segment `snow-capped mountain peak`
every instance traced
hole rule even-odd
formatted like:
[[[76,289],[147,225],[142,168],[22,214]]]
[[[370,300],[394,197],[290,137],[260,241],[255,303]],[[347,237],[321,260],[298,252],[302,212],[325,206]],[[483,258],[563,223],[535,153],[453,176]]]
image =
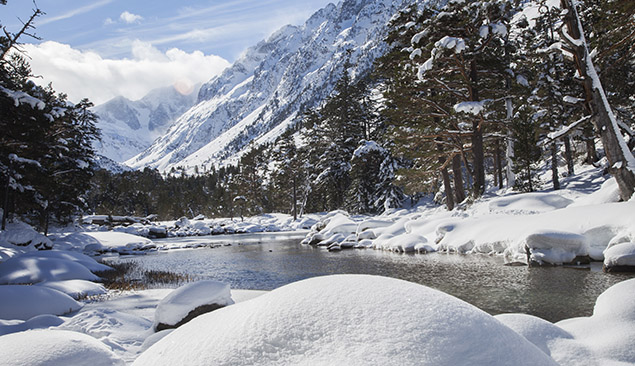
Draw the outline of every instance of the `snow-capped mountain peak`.
[[[176,167],[182,167],[192,172],[195,166],[206,167],[234,162],[251,142],[260,143],[272,140],[294,122],[303,111],[320,103],[332,92],[336,82],[341,76],[344,65],[348,58],[354,66],[349,72],[353,78],[369,70],[374,60],[385,52],[387,46],[383,41],[387,31],[386,24],[394,14],[404,6],[404,0],[345,0],[336,5],[330,4],[315,13],[301,26],[285,26],[245,52],[233,65],[201,87],[196,105],[184,113],[169,129],[165,135],[157,139],[148,149],[125,163],[135,168],[154,167],[164,171]]]
[[[96,126],[102,130],[102,140],[95,142],[95,148],[98,153],[117,162],[123,162],[149,147],[156,138],[164,134],[173,121],[196,103],[198,86],[194,87],[189,94],[184,94],[172,86],[152,90],[140,100],[132,101],[122,96],[116,97],[105,103],[94,107],[93,110],[99,118]]]

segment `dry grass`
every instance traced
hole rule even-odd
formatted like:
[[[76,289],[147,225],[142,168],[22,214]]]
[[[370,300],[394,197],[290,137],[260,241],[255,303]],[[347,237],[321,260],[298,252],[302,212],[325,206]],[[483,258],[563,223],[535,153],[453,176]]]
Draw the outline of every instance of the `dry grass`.
[[[168,285],[180,285],[194,280],[189,275],[176,273],[167,271],[147,270],[143,269],[136,261],[113,263],[105,263],[109,266],[113,268],[113,270],[95,273],[101,277],[105,287],[110,290],[136,290],[160,287]]]

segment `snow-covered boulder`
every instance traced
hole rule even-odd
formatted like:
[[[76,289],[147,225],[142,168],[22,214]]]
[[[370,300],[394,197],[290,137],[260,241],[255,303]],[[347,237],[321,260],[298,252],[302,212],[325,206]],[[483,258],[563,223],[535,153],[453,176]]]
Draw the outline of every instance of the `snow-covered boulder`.
[[[80,333],[62,330],[32,330],[7,335],[0,337],[0,359],[3,364],[8,365],[50,366],[75,365],[108,366],[125,365],[124,361],[116,355],[105,345],[93,337]]]
[[[210,280],[205,280],[187,284],[178,288],[172,292],[161,301],[156,308],[153,328],[157,331],[178,327],[188,322],[199,315],[233,304],[229,285],[221,282]]]
[[[495,316],[495,318],[531,342],[561,365],[592,365],[593,356],[591,351],[581,343],[575,340],[571,334],[554,324],[540,318],[531,315],[515,313],[513,314],[500,314]]]
[[[69,313],[80,309],[83,305],[79,303],[69,296],[59,291],[49,288],[38,286],[7,285],[0,287],[0,319],[12,319],[27,320],[39,315],[46,314],[61,315]]]
[[[579,342],[591,351],[592,358],[586,360],[585,365],[630,365],[635,364],[635,348],[632,343],[635,338],[635,279],[630,279],[618,283],[609,288],[598,297],[591,317],[575,318],[561,321],[555,324],[572,335]]]
[[[328,222],[325,227],[321,232],[326,236],[330,236],[334,234],[341,234],[345,236],[356,233],[358,224],[345,215],[340,213],[328,218]]]
[[[558,194],[554,193],[534,192],[530,193],[525,193],[493,199],[489,204],[490,211],[495,213],[516,214],[532,214],[556,210],[564,208],[573,203],[573,201]]]
[[[76,279],[81,279],[91,281],[96,281],[101,279],[80,263],[67,259],[51,257],[33,257],[26,255],[20,255],[11,258],[0,264],[0,285],[5,284],[29,284],[46,281],[56,281]]]
[[[415,252],[417,248],[427,248],[422,245],[427,244],[427,239],[421,235],[415,234],[403,234],[391,238],[383,242],[382,247],[386,250],[397,252],[401,252],[410,253]]]
[[[276,365],[437,365],[557,365],[553,360],[524,338],[499,322],[488,314],[454,297],[424,286],[396,279],[364,275],[339,275],[313,278],[284,286],[252,300],[227,307],[199,317],[177,329],[140,355],[133,365],[231,365],[235,366],[259,364]]]
[[[112,268],[106,265],[99,263],[94,259],[88,256],[81,253],[65,251],[52,250],[48,251],[38,251],[25,253],[20,257],[25,258],[45,258],[60,259],[72,261],[80,264],[89,269],[90,271],[95,272],[112,270]]]
[[[606,272],[613,272],[624,271],[635,272],[635,242],[630,242],[628,243],[622,243],[611,246],[604,251],[604,262],[603,267]]]
[[[136,251],[147,250],[156,248],[156,246],[150,239],[143,237],[131,234],[119,232],[87,232],[85,234],[97,240],[97,244],[94,246],[87,246],[83,249],[88,252],[115,252],[126,253],[132,251]]]
[[[528,236],[525,240],[525,245],[528,252],[530,263],[543,264],[543,263],[558,264],[570,263],[579,258],[587,257],[586,260],[588,264],[589,244],[587,239],[584,235],[561,231],[539,231]],[[580,259],[581,262],[586,259]]]
[[[150,239],[159,238],[166,238],[168,235],[168,231],[166,226],[164,225],[153,225],[149,227],[148,228],[148,236]]]
[[[57,316],[49,314],[44,314],[42,315],[38,315],[25,321],[21,320],[4,320],[0,319],[0,336],[13,333],[21,332],[34,329],[42,329],[61,325],[65,321]]]
[[[39,283],[35,285],[54,289],[66,294],[77,300],[78,300],[84,297],[106,294],[107,292],[106,288],[101,284],[83,280],[67,280],[63,281],[51,281]]]
[[[42,234],[36,231],[28,224],[21,222],[14,222],[6,225],[6,230],[0,231],[0,245],[7,244],[21,247],[25,247],[39,249],[51,249],[53,245],[52,241]]]

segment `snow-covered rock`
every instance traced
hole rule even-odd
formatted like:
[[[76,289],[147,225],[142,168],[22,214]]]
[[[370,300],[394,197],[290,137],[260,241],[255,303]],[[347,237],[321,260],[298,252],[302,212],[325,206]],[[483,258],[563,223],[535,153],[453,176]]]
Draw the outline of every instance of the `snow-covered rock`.
[[[4,320],[0,319],[0,336],[13,333],[36,329],[42,329],[61,325],[65,321],[56,315],[48,314],[44,314],[35,316],[25,321],[21,320]]]
[[[623,271],[635,271],[635,242],[630,242],[628,243],[621,243],[607,248],[604,252],[604,268],[606,272]]]
[[[0,231],[0,247],[13,246],[22,247],[21,250],[45,249],[49,249],[53,247],[52,242],[47,237],[33,229],[29,224],[17,221],[19,222],[8,223],[6,226],[6,230]],[[2,255],[0,252],[0,260],[8,258],[10,255]]]
[[[61,315],[81,309],[82,305],[69,296],[59,291],[49,288],[38,286],[6,285],[0,287],[0,319],[11,319],[28,320],[36,316],[44,314]]]
[[[96,339],[84,334],[70,331],[58,330],[32,330],[7,335],[0,337],[0,362],[6,365],[53,366],[78,365],[106,366],[125,365],[124,361],[117,356],[106,346]]]
[[[568,232],[558,231],[539,231],[530,235],[525,239],[526,247],[529,252],[530,257],[530,261],[540,264],[544,263],[557,264],[570,263],[577,257],[588,256],[589,250],[589,244],[586,238],[582,235]]]
[[[258,364],[281,365],[462,365],[557,365],[554,361],[527,340],[482,311],[456,298],[424,286],[390,278],[362,275],[337,275],[304,280],[277,289],[250,301],[227,307],[199,317],[177,329],[140,355],[133,365],[247,365]]]
[[[51,250],[45,251],[38,251],[25,253],[20,257],[25,258],[45,258],[60,259],[72,261],[80,264],[87,268],[92,272],[105,271],[112,270],[112,268],[106,265],[99,263],[94,259],[86,255],[80,253],[67,251]]]
[[[86,232],[85,234],[97,241],[92,245],[83,247],[85,252],[105,252],[110,251],[123,253],[133,251],[146,250],[155,248],[156,246],[150,239],[131,234],[119,232]]]
[[[58,281],[75,279],[79,279],[91,281],[96,281],[100,279],[82,264],[68,259],[49,257],[34,257],[26,255],[20,255],[11,258],[0,264],[0,285],[5,284],[29,284],[46,281]]]
[[[568,332],[581,344],[591,351],[592,358],[586,360],[584,365],[624,365],[635,364],[635,348],[632,343],[635,338],[635,278],[618,283],[609,288],[598,297],[591,317],[575,318],[561,321],[555,324]]]
[[[187,284],[178,288],[172,292],[161,301],[156,308],[153,326],[155,330],[160,331],[165,329],[178,327],[186,323],[195,317],[208,312],[233,304],[229,285],[221,282],[210,280],[204,280]]]
[[[594,365],[594,356],[591,350],[573,338],[573,336],[563,329],[556,325],[540,318],[525,314],[498,314],[495,318],[531,342],[561,365]]]
[[[37,283],[36,285],[45,287],[57,290],[66,294],[77,300],[78,300],[84,297],[106,294],[107,291],[103,284],[82,280],[74,279],[73,280],[57,281],[50,281]]]

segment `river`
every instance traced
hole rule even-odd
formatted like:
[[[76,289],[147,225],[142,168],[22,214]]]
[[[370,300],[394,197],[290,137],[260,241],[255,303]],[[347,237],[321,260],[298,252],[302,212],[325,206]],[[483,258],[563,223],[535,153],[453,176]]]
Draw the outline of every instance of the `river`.
[[[504,266],[502,258],[497,256],[445,254],[441,253],[421,254],[400,254],[369,249],[329,252],[323,249],[299,244],[303,235],[261,233],[233,235],[161,239],[165,243],[205,245],[207,247],[153,252],[145,255],[113,257],[105,258],[106,262],[136,261],[145,269],[160,270],[188,274],[197,279],[212,279],[229,283],[232,288],[270,290],[292,282],[316,276],[334,274],[367,274],[387,276],[422,284],[440,290],[464,300],[491,314],[518,312],[534,315],[553,322],[567,318],[591,315],[596,297],[613,284],[635,276],[634,274],[606,274],[601,271],[601,263],[594,263],[589,270],[561,267],[548,267]]]

